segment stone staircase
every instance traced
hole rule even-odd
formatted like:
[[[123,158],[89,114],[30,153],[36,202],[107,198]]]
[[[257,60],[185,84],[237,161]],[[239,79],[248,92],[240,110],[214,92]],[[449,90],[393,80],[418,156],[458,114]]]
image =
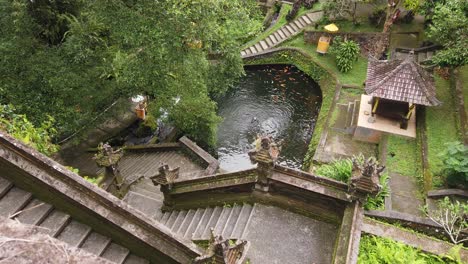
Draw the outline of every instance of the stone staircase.
[[[154,187],[148,186],[135,188],[127,194],[124,200],[128,202],[131,206],[140,211],[155,219],[170,229],[173,233],[185,238],[193,240],[208,240],[210,237],[210,229],[213,228],[216,235],[221,235],[227,239],[243,239],[247,233],[249,224],[252,217],[255,212],[255,205],[245,204],[220,207],[221,206],[186,210],[161,212],[162,199],[156,194],[148,189]]]
[[[353,134],[357,124],[359,113],[360,102],[359,100],[355,100],[351,102],[348,102],[348,104],[344,104],[338,103],[337,106],[339,109],[339,115],[338,119],[333,128],[334,130],[348,134]]]
[[[246,57],[257,54],[257,53],[268,50],[299,34],[306,26],[311,25],[322,17],[323,13],[324,12],[318,11],[307,13],[290,22],[274,32],[264,39],[253,45],[241,51],[241,56]]]
[[[133,254],[126,248],[114,243],[111,239],[96,232],[90,227],[74,219],[69,215],[59,210],[53,206],[38,199],[32,194],[16,186],[11,182],[0,176],[0,216],[14,219],[24,224],[33,225],[40,227],[41,232],[58,239],[74,247],[82,249],[116,263],[133,264],[144,264],[149,262]]]

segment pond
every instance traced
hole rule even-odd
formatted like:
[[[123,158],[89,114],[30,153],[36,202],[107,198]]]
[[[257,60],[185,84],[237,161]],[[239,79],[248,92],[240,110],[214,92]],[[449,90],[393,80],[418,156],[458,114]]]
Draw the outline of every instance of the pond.
[[[217,143],[221,170],[232,171],[253,168],[247,153],[252,147],[257,135],[270,135],[276,143],[280,142],[281,150],[277,163],[295,168],[300,168],[307,150],[309,142],[313,132],[321,104],[321,90],[317,83],[294,66],[286,65],[275,65],[273,66],[257,66],[245,67],[246,74],[235,87],[231,88],[226,95],[218,99],[218,114],[224,119],[218,129],[218,136]]]

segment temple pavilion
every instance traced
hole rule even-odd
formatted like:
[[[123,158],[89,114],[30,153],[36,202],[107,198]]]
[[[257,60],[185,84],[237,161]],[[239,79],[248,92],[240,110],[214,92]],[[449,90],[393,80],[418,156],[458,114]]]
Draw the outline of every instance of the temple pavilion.
[[[367,70],[367,78],[365,84],[365,93],[361,97],[361,102],[358,122],[354,137],[357,139],[372,142],[379,142],[381,133],[389,133],[414,138],[416,137],[416,106],[436,106],[441,103],[436,97],[436,91],[433,78],[430,74],[417,63],[412,52],[409,56],[402,60],[376,60],[370,57]]]

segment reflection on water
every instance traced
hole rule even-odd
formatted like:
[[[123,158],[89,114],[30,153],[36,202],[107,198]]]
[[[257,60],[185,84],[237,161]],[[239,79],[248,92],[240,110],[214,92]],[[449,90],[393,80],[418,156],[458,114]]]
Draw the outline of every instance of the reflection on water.
[[[228,171],[234,171],[253,167],[247,154],[251,148],[257,134],[271,135],[275,142],[281,141],[281,150],[278,163],[289,167],[300,168],[312,134],[321,104],[321,90],[315,82],[295,67],[286,65],[246,67],[246,76],[222,98],[218,99],[218,114],[224,118],[218,129],[218,151],[221,168]]]

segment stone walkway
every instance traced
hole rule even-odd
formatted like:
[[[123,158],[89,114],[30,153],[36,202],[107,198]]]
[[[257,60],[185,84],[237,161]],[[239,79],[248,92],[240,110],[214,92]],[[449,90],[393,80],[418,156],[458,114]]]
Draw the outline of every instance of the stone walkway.
[[[415,178],[411,176],[406,176],[396,173],[390,173],[390,178],[389,182],[391,191],[391,208],[385,208],[388,209],[399,212],[419,216],[423,216],[421,209],[425,204],[423,200],[419,191],[419,187],[417,182]]]
[[[256,54],[270,49],[299,34],[306,26],[314,24],[317,21],[322,17],[323,13],[322,11],[312,11],[301,16],[290,22],[274,32],[268,36],[264,39],[253,45],[241,51],[242,58],[251,56]]]

